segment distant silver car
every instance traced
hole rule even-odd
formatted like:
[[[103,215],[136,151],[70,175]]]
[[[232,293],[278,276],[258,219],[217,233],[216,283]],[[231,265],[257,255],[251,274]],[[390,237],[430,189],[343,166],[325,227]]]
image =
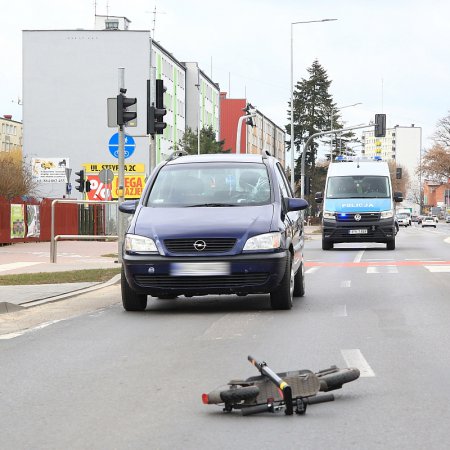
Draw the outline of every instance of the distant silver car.
[[[450,215],[447,215],[445,221],[447,222],[445,223],[450,223]]]
[[[424,217],[422,221],[422,228],[428,226],[430,226],[436,228],[436,222],[434,218],[430,216],[426,217]]]

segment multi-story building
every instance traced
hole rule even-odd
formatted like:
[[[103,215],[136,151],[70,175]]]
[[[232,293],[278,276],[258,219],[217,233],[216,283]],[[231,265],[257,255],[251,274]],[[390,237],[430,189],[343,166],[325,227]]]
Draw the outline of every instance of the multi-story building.
[[[2,117],[0,117],[0,151],[7,152],[18,150],[22,151],[22,138],[23,130],[22,123],[17,121],[13,120],[11,115],[5,115]]]
[[[256,109],[254,111],[256,115],[252,120],[254,126],[246,125],[245,120],[242,125],[240,140],[240,152],[257,154],[267,150],[279,160],[284,167],[285,161],[285,131]],[[237,145],[237,132],[239,118],[245,115],[245,109],[248,104],[247,99],[228,99],[225,91],[221,93],[220,111],[221,115],[220,124],[220,139],[224,141],[224,149],[230,149],[235,154]]]
[[[216,135],[216,139],[219,139],[220,127],[220,89],[218,84],[213,81],[198,67],[198,63],[194,62],[182,62],[186,69],[186,126],[194,131],[200,129],[211,127]]]
[[[410,127],[406,127],[397,125],[393,128],[387,129],[385,137],[374,137],[374,131],[365,131],[362,135],[363,149],[362,154],[367,157],[372,158],[379,155],[383,161],[395,160],[398,165],[407,170],[409,178],[409,185],[408,192],[404,193],[405,197],[405,205],[414,207],[414,210],[418,212],[420,195],[420,179],[417,170],[420,165],[421,145],[422,138],[421,135],[422,131],[421,127],[415,127],[413,123]]]

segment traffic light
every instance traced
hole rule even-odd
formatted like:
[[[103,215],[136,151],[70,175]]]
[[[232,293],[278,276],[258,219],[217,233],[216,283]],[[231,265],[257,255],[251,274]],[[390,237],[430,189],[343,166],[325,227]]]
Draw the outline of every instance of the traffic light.
[[[156,88],[155,92],[156,106],[150,103],[150,80],[147,81],[147,134],[152,135],[159,134],[163,134],[163,130],[167,127],[167,123],[164,121],[164,117],[167,113],[164,104],[164,93],[167,90],[163,83],[163,80],[157,78],[156,83]]]
[[[253,111],[255,108],[249,103],[248,102],[245,108],[243,108],[243,111],[245,111],[246,115],[250,115]],[[250,118],[246,119],[246,124],[251,126],[254,127],[255,125],[252,117],[248,117]]]
[[[308,195],[312,193],[312,180],[311,176],[305,175],[305,187],[304,185],[305,191],[305,195]]]
[[[87,193],[91,191],[91,184],[90,180],[87,179],[85,182],[85,192]]]
[[[84,170],[80,170],[79,172],[75,172],[75,175],[79,177],[78,179],[75,179],[75,182],[79,184],[74,188],[77,190],[82,193],[85,192],[85,182],[86,184],[85,178],[85,174]]]
[[[403,168],[400,167],[396,168],[396,179],[402,179],[402,169]]]
[[[377,137],[385,137],[386,133],[386,114],[375,114],[375,127],[374,136]]]
[[[117,97],[117,124],[120,126],[125,125],[137,117],[137,112],[133,111],[129,111],[128,108],[133,105],[136,104],[137,100],[136,98],[127,98],[124,94],[126,93],[126,89],[121,89],[121,93]]]
[[[162,79],[156,79],[156,107],[154,111],[155,122],[155,134],[162,134],[164,129],[167,127],[167,123],[164,122],[164,117],[167,113],[164,103],[164,93],[167,90],[164,84]]]

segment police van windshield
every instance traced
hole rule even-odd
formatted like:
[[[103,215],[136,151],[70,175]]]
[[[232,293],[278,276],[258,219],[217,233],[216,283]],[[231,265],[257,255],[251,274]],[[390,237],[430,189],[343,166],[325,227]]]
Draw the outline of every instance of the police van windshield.
[[[212,163],[189,163],[164,166],[158,175],[148,197],[147,206],[156,207],[210,207],[259,205],[268,204],[271,198],[271,191],[268,173],[265,165],[260,163]]]
[[[326,197],[331,199],[356,198],[390,198],[390,189],[388,177],[380,176],[338,176],[336,177],[330,177],[328,180]]]

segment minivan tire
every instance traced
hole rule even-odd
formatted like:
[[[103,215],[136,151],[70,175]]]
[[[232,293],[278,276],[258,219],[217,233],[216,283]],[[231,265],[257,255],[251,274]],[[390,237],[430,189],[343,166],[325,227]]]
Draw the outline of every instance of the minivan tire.
[[[146,309],[147,303],[147,295],[143,294],[139,294],[132,290],[127,281],[125,275],[123,267],[121,273],[121,288],[122,300],[123,306],[126,311],[142,311]]]
[[[304,263],[302,262],[294,278],[294,288],[293,295],[296,297],[303,297],[305,294],[305,286],[304,267]]]
[[[388,241],[387,242],[387,250],[395,250],[395,246],[396,246],[395,242],[395,238],[393,239],[392,239]]]
[[[287,251],[285,272],[282,279],[280,283],[275,290],[270,293],[270,302],[272,309],[281,310],[288,310],[292,308],[293,304],[294,278],[294,274],[292,270],[292,257],[289,251]]]

